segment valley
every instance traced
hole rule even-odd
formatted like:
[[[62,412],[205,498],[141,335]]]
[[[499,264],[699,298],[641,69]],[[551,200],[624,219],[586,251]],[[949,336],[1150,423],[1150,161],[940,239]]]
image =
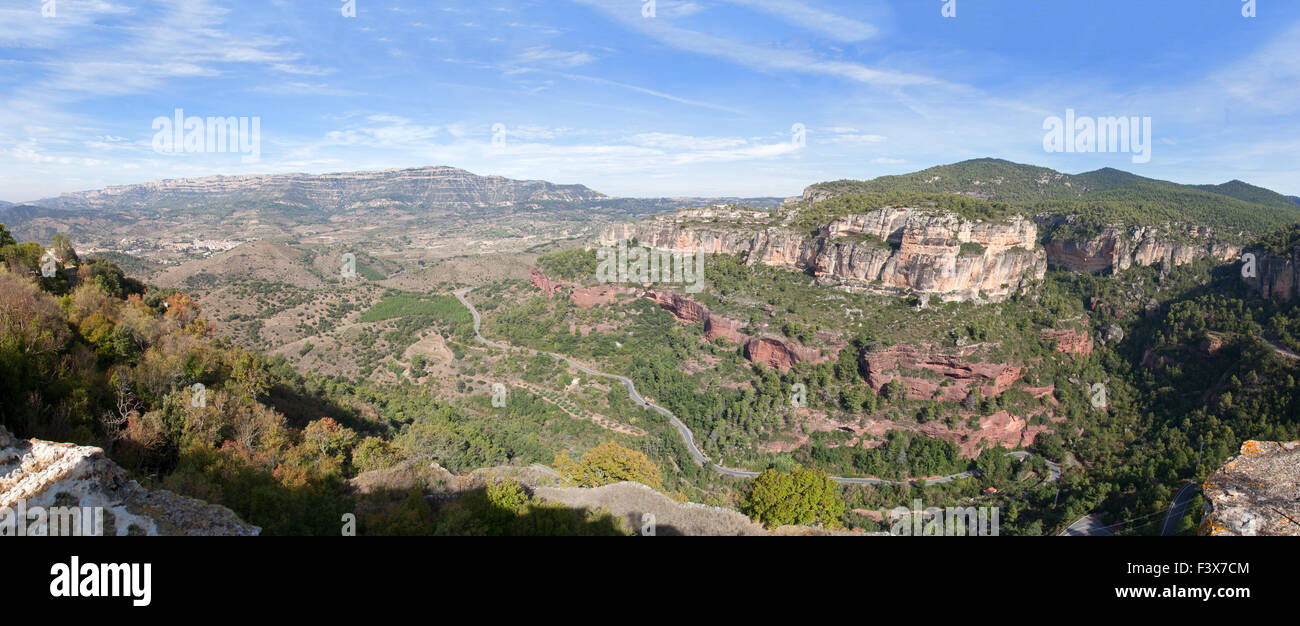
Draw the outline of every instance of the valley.
[[[139,292],[120,288],[125,278],[40,284],[71,303],[92,302],[90,285],[118,285],[119,305],[73,304],[69,346],[99,342],[95,385],[126,381],[120,390],[88,392],[89,403],[109,405],[114,396],[131,433],[111,433],[97,412],[80,410],[65,390],[41,387],[39,408],[0,405],[6,423],[18,434],[106,446],[129,471],[190,496],[237,504],[198,459],[225,455],[282,482],[290,468],[323,501],[270,525],[249,519],[272,533],[310,531],[329,507],[362,506],[372,529],[394,529],[395,516],[423,509],[402,493],[440,493],[427,476],[360,494],[337,480],[370,482],[430,462],[459,476],[488,468],[560,467],[608,441],[652,464],[656,489],[679,501],[750,512],[751,482],[812,469],[832,481],[845,507],[827,526],[865,533],[888,531],[888,511],[915,498],[937,506],[1001,505],[1004,534],[1056,535],[1088,513],[1121,534],[1193,533],[1200,508],[1186,507],[1188,523],[1165,522],[1162,512],[1185,483],[1202,479],[1249,439],[1295,439],[1300,433],[1293,386],[1300,333],[1293,224],[1300,204],[1236,181],[1224,185],[1183,186],[1110,170],[1075,175],[985,158],[872,180],[811,184],[799,198],[613,199],[581,186],[481,177],[447,167],[316,176],[213,177],[83,192],[0,210],[15,243],[5,260],[17,278],[36,251],[16,241],[54,242],[56,233],[76,249],[59,254],[64,273],[103,258],[143,282]],[[688,290],[681,283],[600,282],[596,247],[643,247],[705,253],[703,290]],[[196,445],[188,424],[166,454],[141,442],[149,420],[181,414],[184,385],[208,380],[222,424]],[[88,327],[94,305],[113,328],[124,327],[130,306],[148,307],[190,340],[143,340],[144,352],[115,348]],[[1244,253],[1259,256],[1258,274],[1242,279]],[[63,412],[66,421],[44,426],[39,416]],[[252,428],[246,414],[281,424]]]

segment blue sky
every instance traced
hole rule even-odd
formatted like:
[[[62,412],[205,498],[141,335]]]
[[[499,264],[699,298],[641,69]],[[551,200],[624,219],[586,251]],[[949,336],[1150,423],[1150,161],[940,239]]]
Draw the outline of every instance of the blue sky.
[[[1300,1],[1257,0],[1255,19],[1242,17],[1242,0],[955,0],[956,17],[941,15],[947,0],[654,0],[654,17],[644,16],[646,0],[355,0],[356,17],[343,17],[344,0],[218,2],[200,0],[0,0],[0,200],[23,201],[114,184],[217,174],[342,171],[445,164],[484,174],[584,184],[613,196],[796,195],[809,183],[840,178],[868,178],[988,155],[1073,173],[1108,166],[1191,184],[1237,178],[1300,196]],[[1044,120],[1070,109],[1082,116],[1152,117],[1152,159],[1138,165],[1125,153],[1048,153],[1043,149]],[[161,153],[153,147],[155,117],[171,117],[179,107],[186,115],[260,118],[260,158],[254,163],[230,153]],[[793,139],[796,124],[805,129],[802,146]]]

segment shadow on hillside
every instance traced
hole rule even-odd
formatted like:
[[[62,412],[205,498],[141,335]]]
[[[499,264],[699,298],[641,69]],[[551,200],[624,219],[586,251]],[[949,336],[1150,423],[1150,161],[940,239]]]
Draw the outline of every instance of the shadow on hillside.
[[[359,504],[365,535],[425,536],[625,536],[639,534],[640,522],[624,524],[617,518],[605,512],[541,502],[534,500],[507,505],[490,501],[485,486],[455,494],[425,495],[418,488],[382,490],[371,493]]]

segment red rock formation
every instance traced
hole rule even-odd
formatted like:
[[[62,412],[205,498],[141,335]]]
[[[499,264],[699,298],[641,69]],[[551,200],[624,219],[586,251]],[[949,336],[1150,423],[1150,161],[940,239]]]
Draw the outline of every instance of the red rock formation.
[[[1042,329],[1041,334],[1044,339],[1055,340],[1055,350],[1064,353],[1087,357],[1093,351],[1094,345],[1092,338],[1086,331],[1073,330],[1069,329],[1060,330]]]
[[[707,319],[710,314],[707,308],[701,304],[671,291],[661,291],[649,290],[644,293],[644,297],[651,299],[662,308],[670,312],[680,321],[691,323]]]
[[[900,379],[908,388],[910,398],[924,400],[934,398],[937,390],[939,400],[960,401],[966,397],[972,388],[978,388],[985,397],[1001,394],[1021,377],[1024,368],[1010,364],[966,362],[966,358],[974,351],[970,348],[947,352],[938,352],[910,345],[898,345],[879,351],[861,354],[859,360],[869,383],[877,392],[893,379]],[[923,369],[938,373],[949,382],[943,386],[943,380],[902,375],[901,371]]]
[[[550,280],[538,267],[532,267],[530,274],[530,285],[539,289],[548,295],[554,294],[558,286]]]
[[[816,363],[828,358],[819,350],[799,345],[781,337],[765,335],[751,338],[745,343],[745,355],[751,362],[762,363],[770,367],[785,371],[794,367],[797,363],[806,362]]]
[[[548,295],[552,295],[563,289],[569,289],[571,299],[576,306],[583,308],[588,308],[602,304],[607,304],[614,301],[616,295],[623,293],[637,293],[634,289],[616,285],[607,284],[587,286],[568,281],[553,280],[548,277],[537,267],[532,267],[530,274],[530,285],[539,289]]]

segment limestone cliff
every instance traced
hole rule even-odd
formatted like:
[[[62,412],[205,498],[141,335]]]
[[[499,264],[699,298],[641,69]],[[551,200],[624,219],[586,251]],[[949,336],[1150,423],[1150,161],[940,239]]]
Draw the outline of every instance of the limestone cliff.
[[[1265,298],[1270,298],[1283,302],[1289,302],[1300,293],[1300,247],[1280,254],[1271,254],[1258,250],[1247,249],[1246,251],[1255,255],[1255,266],[1253,272],[1243,272],[1243,280],[1255,291]]]
[[[818,283],[848,290],[898,295],[916,292],[956,300],[999,300],[1017,292],[1046,273],[1045,252],[1037,246],[1037,227],[1033,221],[1017,215],[1002,221],[975,221],[923,208],[889,207],[861,214],[844,216],[823,226],[815,233],[800,233],[789,226],[791,215],[781,222],[767,213],[708,209],[691,210],[632,224],[620,224],[605,228],[600,239],[602,246],[633,239],[645,246],[693,251],[699,248],[710,254],[744,254],[747,262],[811,271]]]
[[[1300,501],[1295,497],[1300,485],[1300,441],[1291,443],[1247,441],[1242,444],[1240,452],[1209,478],[1203,486],[1205,512],[1199,530],[1200,534],[1209,536],[1300,535]]]
[[[103,535],[258,535],[262,529],[243,522],[229,509],[162,490],[150,491],[143,488],[105,455],[100,448],[34,440],[18,440],[0,426],[0,506],[16,511],[20,501],[29,512],[34,507],[102,507],[103,513]]]
[[[1192,226],[1163,228],[1143,227],[1124,229],[1114,226],[1103,227],[1096,234],[1084,237],[1062,234],[1069,231],[1056,228],[1069,221],[1064,216],[1040,219],[1040,225],[1046,233],[1043,243],[1050,265],[1078,272],[1093,273],[1122,271],[1133,266],[1156,266],[1173,267],[1205,258],[1228,261],[1238,258],[1243,250],[1241,246],[1224,242],[1209,228]]]

